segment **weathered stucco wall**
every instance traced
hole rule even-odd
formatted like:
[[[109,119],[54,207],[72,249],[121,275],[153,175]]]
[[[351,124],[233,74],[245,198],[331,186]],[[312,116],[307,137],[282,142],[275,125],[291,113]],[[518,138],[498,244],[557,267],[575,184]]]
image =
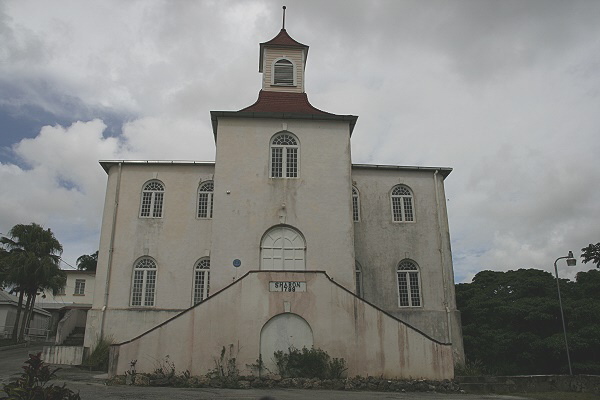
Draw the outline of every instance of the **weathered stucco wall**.
[[[287,272],[253,271],[227,288],[139,337],[111,348],[110,375],[124,374],[132,360],[137,360],[136,368],[137,372],[151,372],[167,354],[178,370],[188,370],[193,374],[204,374],[214,367],[214,358],[218,356],[223,346],[233,345],[238,367],[244,375],[251,373],[246,367],[255,362],[260,353],[261,331],[264,325],[274,317],[287,311],[304,319],[311,328],[315,347],[325,350],[333,357],[344,357],[348,366],[348,375],[374,375],[392,378],[411,378],[445,379],[453,377],[453,361],[451,345],[438,342],[362,300],[333,281],[324,272]],[[306,283],[306,292],[270,292],[268,284],[272,281],[297,281]]]
[[[293,119],[219,118],[215,174],[214,211],[214,223],[212,228],[211,275],[211,289],[220,290],[248,271],[260,269],[260,246],[263,235],[274,226],[282,224],[292,226],[302,233],[306,241],[306,270],[324,270],[338,282],[348,288],[354,288],[354,240],[351,216],[350,145],[348,122]],[[288,131],[295,135],[299,142],[299,178],[269,178],[270,141],[274,135],[282,131]],[[241,259],[242,265],[237,269],[232,266],[233,259]]]
[[[93,306],[88,315],[88,326],[86,330],[85,347],[93,347],[102,330],[104,335],[109,334],[116,340],[126,340],[161,322],[192,304],[194,267],[197,260],[210,254],[212,220],[196,218],[199,183],[213,178],[214,165],[173,163],[124,163],[120,172],[117,164],[109,169],[106,197],[103,217]],[[157,263],[157,276],[154,307],[129,307],[134,263],[142,256],[151,256]],[[151,179],[159,179],[165,186],[162,218],[139,218],[141,193],[144,184]],[[109,287],[105,286],[111,261]],[[110,260],[112,241],[114,246]],[[106,314],[102,324],[102,313]],[[116,222],[113,232],[113,218]]]

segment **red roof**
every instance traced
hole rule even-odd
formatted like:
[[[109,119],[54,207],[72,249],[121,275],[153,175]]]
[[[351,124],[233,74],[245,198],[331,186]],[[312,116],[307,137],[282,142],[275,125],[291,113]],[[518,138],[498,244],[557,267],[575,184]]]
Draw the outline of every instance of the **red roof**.
[[[261,90],[259,93],[259,97],[255,103],[245,108],[240,110],[240,112],[266,112],[289,113],[332,115],[332,114],[322,111],[312,106],[309,102],[306,93],[295,93],[268,91]]]
[[[308,48],[308,46],[298,42],[293,39],[288,35],[286,30],[282,29],[279,34],[269,41],[260,44],[261,46],[266,45],[273,45],[291,47],[299,47]]]

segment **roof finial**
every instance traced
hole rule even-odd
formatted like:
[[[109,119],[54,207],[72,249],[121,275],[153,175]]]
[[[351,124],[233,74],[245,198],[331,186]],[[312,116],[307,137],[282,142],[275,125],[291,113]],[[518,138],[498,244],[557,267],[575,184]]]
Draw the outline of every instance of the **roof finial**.
[[[283,19],[282,30],[285,30],[285,13],[286,7],[285,5],[281,8],[283,8]]]

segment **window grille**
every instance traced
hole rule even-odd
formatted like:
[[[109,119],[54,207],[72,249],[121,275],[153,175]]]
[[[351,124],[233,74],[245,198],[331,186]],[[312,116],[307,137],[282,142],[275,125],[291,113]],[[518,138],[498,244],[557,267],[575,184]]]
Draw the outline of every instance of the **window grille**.
[[[137,262],[134,268],[134,271],[132,287],[131,304],[133,306],[154,306],[155,300],[156,277],[157,267],[155,262],[149,258],[144,258]]]
[[[359,194],[358,190],[354,187],[352,187],[352,201],[353,221],[355,222],[359,222],[360,220],[360,203]]]
[[[271,172],[270,176],[273,178],[294,178],[298,177],[298,159],[299,147],[298,142],[294,136],[288,133],[281,133],[274,137],[271,142]]]
[[[209,285],[210,263],[210,259],[204,258],[197,262],[195,267],[194,274],[194,285],[193,304],[196,304],[207,298],[209,295]]]
[[[164,187],[162,183],[158,181],[151,181],[146,184],[143,189],[142,196],[140,213],[140,217],[147,218],[162,218],[164,191]]]
[[[294,86],[294,78],[293,63],[286,59],[281,59],[276,61],[274,65],[273,78],[273,84],[277,85]]]
[[[211,219],[213,212],[213,198],[214,184],[212,181],[208,181],[201,184],[198,191],[198,208],[197,217],[205,219]]]
[[[410,222],[414,221],[413,195],[409,188],[403,185],[397,185],[392,189],[391,196],[391,203],[393,222]]]
[[[401,262],[398,267],[397,273],[399,300],[399,307],[417,307],[421,306],[420,286],[419,277],[419,270],[414,262],[406,260]]]
[[[75,283],[74,295],[84,295],[85,293],[85,279],[77,279],[76,278]]]

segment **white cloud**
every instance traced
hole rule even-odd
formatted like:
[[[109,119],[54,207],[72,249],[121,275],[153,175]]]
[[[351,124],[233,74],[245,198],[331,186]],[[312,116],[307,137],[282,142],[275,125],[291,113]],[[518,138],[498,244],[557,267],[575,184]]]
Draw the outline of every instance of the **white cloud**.
[[[287,30],[296,39],[311,46],[307,66],[307,93],[314,106],[330,112],[360,115],[352,140],[354,162],[455,167],[446,184],[457,280],[470,279],[478,270],[535,267],[550,270],[554,259],[600,239],[600,228],[593,217],[600,214],[600,170],[596,167],[600,146],[600,25],[600,3],[589,2],[505,1],[501,2],[419,1],[330,2],[289,0]],[[0,5],[0,86],[0,105],[34,105],[73,122],[70,127],[44,127],[37,137],[14,144],[12,150],[30,169],[0,163],[0,230],[4,232],[17,222],[40,221],[60,234],[72,263],[81,254],[96,251],[106,176],[97,159],[214,159],[214,147],[208,110],[237,110],[254,102],[259,88],[258,44],[276,35],[281,23],[281,4],[276,1],[230,1],[192,2],[131,1],[127,2],[5,2]],[[82,115],[100,116],[99,109],[126,116],[119,138],[107,138],[103,121],[80,122]],[[564,271],[570,276],[587,265]]]

